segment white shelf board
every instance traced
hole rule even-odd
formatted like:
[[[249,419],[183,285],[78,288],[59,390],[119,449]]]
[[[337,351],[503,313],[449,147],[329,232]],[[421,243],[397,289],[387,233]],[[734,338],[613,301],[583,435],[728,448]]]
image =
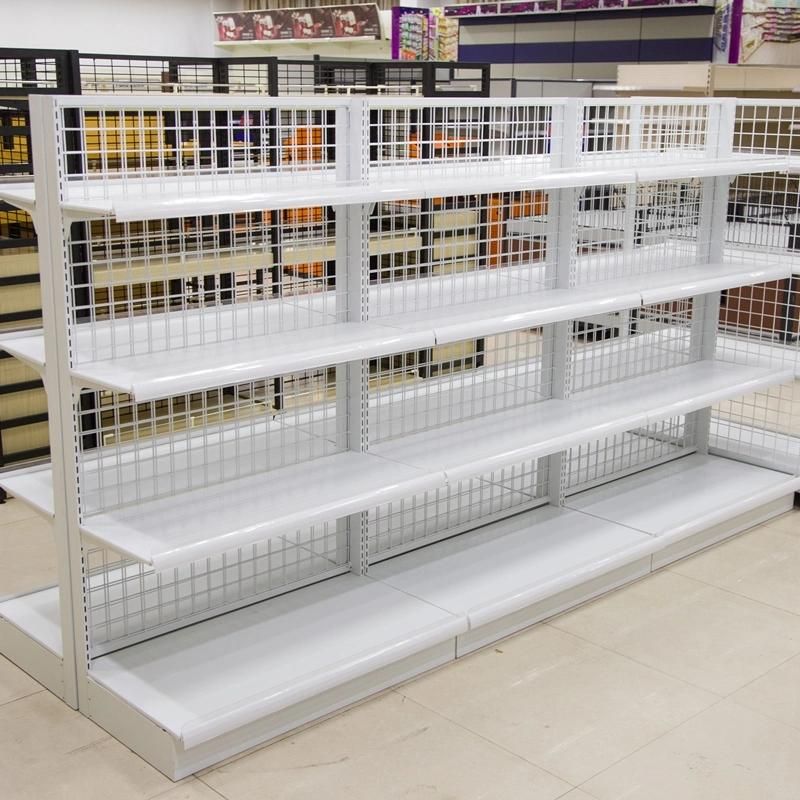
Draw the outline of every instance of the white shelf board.
[[[52,469],[48,463],[0,473],[0,487],[44,516],[50,518],[54,517],[54,497]]]
[[[90,678],[111,691],[183,743],[188,749],[437,644],[452,640],[467,629],[465,620],[368,578],[345,575],[180,630],[94,660]]]
[[[148,178],[116,178],[108,176],[66,181],[62,209],[76,219],[112,216],[122,222],[174,217],[329,205],[356,204],[463,194],[536,189],[550,189],[606,184],[627,184],[643,181],[785,171],[790,166],[787,156],[741,154],[736,158],[708,159],[702,150],[653,151],[583,154],[580,168],[572,170],[550,169],[549,156],[500,157],[487,160],[451,159],[431,165],[406,161],[371,166],[367,182],[349,183],[336,182],[334,169],[319,169],[293,172],[241,171],[228,173],[171,175]],[[27,209],[36,206],[32,182],[7,186],[0,197]]]
[[[41,329],[32,329],[30,330],[4,334],[0,334],[0,348],[32,367],[42,376],[45,364],[45,356],[44,337]]]
[[[572,289],[538,290],[544,277],[544,267],[510,267],[499,270],[484,270],[374,285],[370,290],[371,307],[385,314],[370,322],[308,326],[322,318],[335,301],[331,291],[278,301],[215,307],[204,314],[201,310],[130,318],[77,328],[76,352],[113,353],[141,347],[147,341],[183,341],[189,347],[80,362],[72,371],[79,386],[129,392],[141,401],[356,359],[418,349],[455,341],[617,311],[646,304],[787,277],[787,266],[762,262],[735,262],[690,266],[581,284]],[[7,338],[6,349],[41,370],[45,359],[42,334]],[[242,335],[255,320],[276,328],[281,320],[299,326],[294,330],[249,337]],[[604,257],[596,256],[580,261],[581,279],[603,270]],[[241,337],[236,340],[238,359],[231,363],[231,341],[203,343],[226,331]],[[450,302],[431,308],[432,302]]]
[[[549,506],[520,514],[370,567],[370,576],[454,614],[465,614],[472,630],[629,563],[646,554],[652,539],[648,535],[576,512]]]
[[[567,499],[567,506],[597,518],[614,522],[659,538],[659,548],[710,528],[778,498],[791,494],[800,488],[800,477],[712,455],[694,454],[587,491]]]
[[[473,630],[657,552],[672,543],[791,493],[800,483],[800,478],[718,457],[693,454],[617,480],[567,499],[568,509],[538,508],[372,566],[369,576],[454,614],[465,614]]]
[[[780,264],[734,263],[717,263],[685,267],[580,284],[574,288],[532,291],[534,279],[527,280],[524,272],[517,270],[517,284],[521,293],[425,311],[393,315],[381,318],[383,323],[419,328],[431,324],[437,344],[463,340],[479,335],[490,335],[562,321],[587,317],[720,290],[788,277],[788,268]],[[580,265],[582,278],[602,268],[599,258]]]
[[[701,361],[579,393],[567,400],[547,400],[407,436],[373,446],[370,452],[391,460],[429,470],[443,470],[450,481],[486,473],[507,465],[551,454],[569,447],[710,406],[722,400],[751,392],[763,387],[783,382],[791,373],[762,368],[711,361]]]
[[[96,388],[129,393],[141,402],[222,385],[235,384],[317,367],[433,346],[435,341],[431,330],[407,331],[384,324],[383,323],[346,323],[302,329],[209,344],[78,364],[71,370],[74,382],[84,388]]]
[[[46,589],[0,601],[0,616],[12,624],[26,635],[46,648],[55,655],[61,657],[63,652],[59,598],[59,591],[56,586]]]
[[[161,570],[286,534],[313,523],[330,521],[387,502],[445,485],[445,476],[437,470],[422,470],[363,453],[345,452],[167,497],[85,517],[81,526],[84,535],[103,545]]]
[[[19,182],[6,182],[0,181],[0,201],[3,201],[24,211],[33,217],[35,212],[35,190],[33,181]]]

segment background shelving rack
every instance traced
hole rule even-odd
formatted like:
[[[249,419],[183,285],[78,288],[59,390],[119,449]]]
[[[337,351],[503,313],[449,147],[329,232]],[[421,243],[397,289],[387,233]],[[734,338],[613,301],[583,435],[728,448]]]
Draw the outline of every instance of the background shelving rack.
[[[37,677],[56,667],[41,640],[56,629],[62,640],[62,695],[168,775],[180,777],[629,580],[790,507],[800,479],[794,347],[754,336],[745,319],[718,332],[722,291],[787,279],[793,255],[777,247],[735,244],[727,218],[731,175],[782,175],[794,167],[790,154],[735,139],[747,108],[727,100],[459,99],[376,96],[229,97],[220,94],[34,98],[31,103],[36,160],[47,165],[31,185],[0,186],[0,197],[32,211],[42,243],[44,330],[5,340],[3,346],[47,376],[53,464],[1,476],[8,491],[52,519],[59,558],[59,587],[0,603],[0,640],[6,654]],[[309,241],[334,250],[334,271],[322,280],[279,270],[264,211],[302,215],[322,204],[336,213]],[[374,244],[401,235],[457,234],[468,227],[476,248],[443,261],[431,241],[410,264],[390,248],[376,266]],[[250,280],[171,294],[175,258],[183,265],[234,259]],[[92,291],[114,269],[133,287],[144,270],[163,290],[116,297]],[[207,242],[198,231],[249,213]],[[452,228],[425,218],[448,213]],[[511,219],[520,244],[505,236]]]
[[[80,53],[74,51],[0,48],[0,93],[3,97],[0,145],[0,180],[32,175],[30,135],[27,119],[28,94],[187,93],[261,94],[272,96],[308,93],[393,93],[429,96],[487,96],[489,91],[489,66],[480,64],[391,62],[337,59],[279,59],[275,57],[207,58]],[[46,403],[39,378],[17,360],[0,349],[0,468],[49,456]],[[0,248],[14,255],[1,263],[5,268],[0,276],[0,288],[7,288],[0,309],[0,333],[24,329],[40,323],[35,232],[26,212],[6,205],[0,208]],[[304,260],[300,252],[296,253],[296,267],[319,272],[331,271],[333,265]],[[210,289],[227,276],[206,275],[194,282],[194,291]],[[279,242],[280,219],[273,219],[272,241]]]

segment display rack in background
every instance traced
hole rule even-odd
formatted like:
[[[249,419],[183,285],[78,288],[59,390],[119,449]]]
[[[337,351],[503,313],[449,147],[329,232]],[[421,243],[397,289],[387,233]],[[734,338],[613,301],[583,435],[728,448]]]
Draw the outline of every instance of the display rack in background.
[[[60,583],[0,603],[2,651],[167,774],[182,776],[647,573],[790,507],[800,479],[796,348],[758,335],[744,318],[719,323],[722,292],[755,285],[765,292],[791,274],[793,254],[771,244],[726,242],[731,175],[786,176],[794,161],[773,142],[736,138],[751,111],[725,100],[487,99],[304,95],[276,98],[153,93],[149,95],[42,98],[33,101],[37,158],[50,165],[31,184],[0,188],[5,200],[32,209],[43,246],[45,330],[5,342],[8,349],[46,375],[54,456],[52,465],[1,476],[8,489],[53,522]],[[176,266],[192,274],[209,264],[235,265],[243,281],[173,285]],[[312,251],[333,270],[301,269],[291,260],[302,238],[306,265]],[[120,293],[97,291],[115,280]]]
[[[11,50],[0,48],[0,181],[30,177],[33,173],[30,140],[28,96],[40,93],[69,94],[79,92],[78,71],[75,53],[55,50]],[[17,330],[41,325],[41,309],[36,233],[30,216],[24,211],[0,201],[0,336]],[[39,375],[4,351],[0,340],[0,470],[11,465],[48,456],[47,401]],[[0,502],[6,496],[0,489]]]
[[[262,94],[269,96],[312,93],[381,93],[432,96],[488,96],[488,65],[447,63],[405,64],[381,62],[317,59],[163,57],[80,53],[73,51],[0,49],[0,181],[32,174],[27,98],[30,94],[187,93]],[[0,468],[48,456],[46,401],[38,375],[0,349]],[[0,207],[0,286],[3,290],[0,305],[0,335],[40,324],[41,319],[35,233],[29,214],[3,203]],[[192,277],[191,287],[174,284],[171,293],[213,291],[219,279],[208,275]],[[325,263],[302,260],[298,253],[297,267],[324,273]],[[230,278],[222,277],[224,291],[231,291]],[[280,235],[273,230],[272,241],[278,241]]]

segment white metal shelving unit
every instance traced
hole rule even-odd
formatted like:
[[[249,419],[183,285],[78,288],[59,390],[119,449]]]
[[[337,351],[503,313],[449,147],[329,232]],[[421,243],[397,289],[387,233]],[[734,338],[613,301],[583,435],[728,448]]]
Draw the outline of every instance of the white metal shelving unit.
[[[736,174],[776,174],[790,167],[782,152],[734,152],[736,103],[722,100],[421,100],[414,98],[147,97],[31,98],[37,185],[0,186],[0,197],[31,210],[40,235],[45,329],[3,339],[3,348],[42,372],[50,401],[52,466],[0,476],[0,485],[53,521],[60,562],[60,586],[0,603],[0,645],[8,656],[43,680],[60,668],[68,700],[168,775],[180,777],[453,658],[790,507],[800,483],[800,448],[794,445],[796,362],[765,353],[737,331],[717,335],[721,291],[787,279],[792,263],[774,250],[725,244],[729,180]],[[335,276],[298,277],[296,247],[301,238],[308,252],[335,255]],[[210,275],[215,271],[246,273],[247,281],[172,290],[176,273]],[[286,247],[262,230],[265,210],[295,227]],[[513,249],[494,215],[498,207],[515,220]],[[777,413],[788,430],[770,424]]]

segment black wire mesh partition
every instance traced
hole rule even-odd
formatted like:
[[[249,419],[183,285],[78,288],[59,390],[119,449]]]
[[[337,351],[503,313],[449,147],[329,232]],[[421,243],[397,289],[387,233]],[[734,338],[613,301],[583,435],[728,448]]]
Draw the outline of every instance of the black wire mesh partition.
[[[425,62],[378,61],[316,58],[308,60],[262,57],[202,58],[86,53],[73,51],[0,48],[0,180],[33,175],[27,96],[40,93],[73,94],[225,94],[279,96],[298,94],[374,94],[482,97],[490,94],[489,65]],[[0,202],[0,333],[36,326],[41,320],[36,233],[29,214]],[[38,376],[0,350],[0,466],[48,455],[46,404]],[[167,283],[164,293],[170,297],[207,297],[223,291],[225,298],[233,291],[235,278],[228,273],[177,278]],[[308,273],[309,279],[325,278],[330,264],[313,262],[294,265],[293,281]],[[286,212],[283,216],[265,215],[274,243],[282,237]],[[207,149],[202,142],[175,142],[171,146],[184,162],[194,148]],[[225,220],[218,228],[222,237],[235,226],[236,220]],[[281,280],[274,269],[267,283],[280,292]],[[306,209],[313,216],[330,217],[329,209]],[[153,284],[137,287],[146,294],[154,290]],[[85,231],[75,240],[86,241]],[[119,132],[120,142],[130,134]]]
[[[70,94],[77,92],[77,52],[61,50],[21,50],[0,47],[0,180],[23,179],[33,174],[28,103],[29,95],[47,93]],[[33,326],[42,319],[35,229],[31,218],[27,213],[0,201],[0,334]],[[35,372],[0,349],[0,467],[45,456],[49,453],[47,426],[46,399],[40,378]]]

